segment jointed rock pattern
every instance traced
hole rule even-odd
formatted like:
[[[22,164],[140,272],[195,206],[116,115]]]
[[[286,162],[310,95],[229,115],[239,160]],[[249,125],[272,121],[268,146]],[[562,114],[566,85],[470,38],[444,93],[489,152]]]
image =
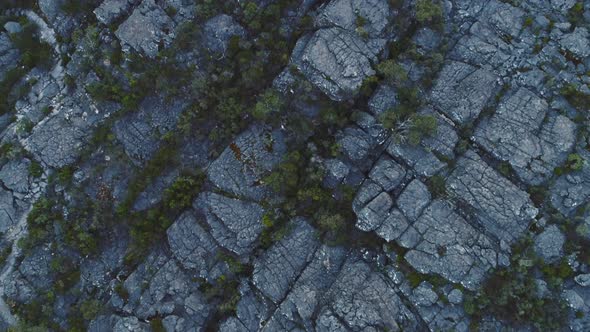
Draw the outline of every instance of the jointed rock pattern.
[[[0,44],[0,126],[0,331],[51,312],[51,331],[66,330],[80,324],[89,331],[395,331],[544,330],[537,322],[511,321],[504,316],[470,307],[497,271],[534,270],[535,297],[562,303],[561,331],[590,330],[590,240],[590,140],[588,132],[590,101],[590,1],[419,0],[415,1],[364,0],[216,1],[147,0],[95,0],[76,8],[76,1],[36,1],[33,5],[1,5]],[[53,58],[48,66],[28,64],[34,58],[18,38],[29,25],[38,27],[36,38],[49,43]],[[150,62],[182,68],[145,91],[135,68]],[[283,64],[270,80],[251,64],[258,58]],[[422,128],[419,121],[433,120],[436,130],[414,142],[405,137]],[[327,201],[350,199],[347,211],[330,211]],[[188,83],[174,94],[166,94],[166,85],[175,80]],[[251,87],[222,90],[226,82],[245,82]],[[292,189],[307,179],[320,185]],[[265,21],[276,19],[276,31],[269,31]],[[257,96],[243,96],[255,85]],[[279,61],[273,51],[287,49]],[[251,105],[237,105],[240,99],[254,101]],[[268,43],[268,34],[281,38]]]

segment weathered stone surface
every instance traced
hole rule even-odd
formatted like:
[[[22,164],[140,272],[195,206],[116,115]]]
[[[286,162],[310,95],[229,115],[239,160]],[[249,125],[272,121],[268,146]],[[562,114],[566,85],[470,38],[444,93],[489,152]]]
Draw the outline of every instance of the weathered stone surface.
[[[382,156],[377,162],[369,174],[369,178],[370,178],[381,186],[385,191],[389,191],[393,190],[399,186],[402,182],[406,176],[406,172],[405,168],[400,165],[396,162],[387,156]]]
[[[398,239],[408,228],[409,224],[406,217],[397,209],[392,209],[387,217],[377,229],[375,230],[376,234],[388,242]]]
[[[355,162],[360,162],[365,160],[371,151],[376,145],[377,141],[366,132],[360,128],[352,126],[346,128],[337,135],[337,141],[340,149],[346,157]]]
[[[267,187],[260,184],[261,179],[281,161],[286,149],[284,137],[280,130],[269,131],[262,127],[256,126],[251,128],[239,136],[223,152],[209,167],[207,174],[212,183],[219,188],[236,195],[256,200],[261,200],[271,195]]]
[[[9,228],[17,223],[21,212],[16,203],[12,193],[0,187],[0,232],[5,233]]]
[[[468,204],[473,210],[477,222],[488,232],[500,240],[510,243],[514,242],[527,228],[532,219],[537,215],[538,211],[534,206],[527,193],[520,189],[503,177],[487,164],[474,152],[470,150],[457,162],[457,166],[447,181],[447,189],[459,199]]]
[[[497,266],[499,250],[487,236],[481,234],[453,210],[453,206],[445,201],[436,200],[429,206],[418,220],[411,225],[420,235],[420,242],[404,256],[407,262],[421,273],[436,273],[454,283],[460,283],[470,289],[475,289],[483,279],[488,270]]]
[[[435,116],[437,123],[437,128],[436,133],[431,136],[422,137],[421,144],[428,150],[436,152],[448,158],[455,159],[454,149],[459,139],[454,125],[449,120],[433,110],[428,108],[421,111],[420,114],[424,115]],[[436,161],[429,156],[427,157],[433,160],[433,164],[440,167]]]
[[[357,192],[355,197],[353,201],[353,209],[355,213],[359,213],[361,209],[365,207],[369,202],[383,191],[381,187],[373,181],[369,179],[366,179],[361,186]]]
[[[117,138],[123,145],[127,154],[137,165],[141,165],[151,158],[157,150],[159,145],[160,137],[174,128],[184,107],[184,102],[177,100],[169,104],[163,98],[151,97],[146,99],[141,103],[139,111],[131,114],[117,121],[114,127],[114,132]]]
[[[357,217],[356,227],[361,230],[366,232],[374,230],[379,227],[388,216],[391,208],[393,204],[393,200],[391,199],[390,195],[385,192],[382,192],[370,202],[361,210],[358,212]]]
[[[140,6],[136,8],[126,21],[121,24],[115,33],[122,43],[151,58],[155,57],[159,50],[159,43],[162,42],[167,45],[171,43],[173,31],[175,24],[159,5],[156,4],[154,0],[143,0]]]
[[[293,230],[284,238],[274,245],[259,258],[254,264],[254,270],[252,279],[255,286],[265,295],[275,303],[280,303],[283,299],[298,276],[312,258],[319,244],[315,236],[315,230],[303,219],[295,219],[292,223]]]
[[[306,330],[313,330],[314,325],[313,320],[316,308],[321,302],[324,292],[328,290],[337,276],[346,257],[347,250],[341,247],[332,247],[324,245],[317,249],[312,261],[306,267],[298,278],[286,297],[282,302],[269,321],[264,327],[264,331],[290,330],[297,326],[304,326]]]
[[[141,0],[104,0],[94,11],[97,20],[106,25],[108,25],[112,23],[126,14],[130,11],[133,5],[137,4]]]
[[[565,215],[569,215],[586,202],[590,196],[590,153],[584,149],[577,149],[576,153],[580,155],[583,159],[583,163],[582,170],[568,174],[566,174],[559,176],[550,190],[550,199],[552,205]]]
[[[397,205],[407,218],[411,220],[416,220],[421,214],[424,208],[430,203],[431,195],[426,185],[416,178],[406,186],[404,190],[397,199]]]
[[[13,192],[24,194],[28,193],[31,184],[31,180],[29,174],[29,169],[31,162],[27,159],[20,159],[16,160],[11,160],[0,169],[0,181],[5,187]]]
[[[324,179],[324,183],[330,188],[334,188],[343,182],[350,171],[350,167],[340,160],[336,159],[329,159],[324,162],[324,166],[326,170],[326,174]]]
[[[535,242],[534,246],[536,253],[548,263],[553,263],[560,259],[563,255],[563,246],[566,240],[564,235],[559,229],[556,225],[551,225],[535,238]]]
[[[508,161],[519,176],[525,181],[534,185],[538,185],[553,175],[553,169],[564,162],[576,139],[574,123],[566,117],[559,115],[553,115],[546,119],[548,106],[546,102],[527,89],[521,88],[499,105],[494,115],[489,119],[483,121],[475,132],[475,141],[488,151],[501,160]]]
[[[312,35],[304,36],[298,41],[292,56],[292,62],[310,82],[315,85],[332,99],[339,101],[355,95],[365,78],[375,74],[370,64],[377,60],[376,56],[385,45],[385,40],[377,39],[366,41],[359,37],[356,33],[340,28],[326,28],[319,30]]]
[[[92,135],[93,129],[118,108],[111,104],[101,104],[99,108],[90,100],[85,92],[78,90],[62,100],[55,107],[57,113],[51,115],[35,126],[30,136],[22,142],[25,149],[34,155],[36,160],[40,160],[50,167],[61,168],[74,162]]]
[[[164,254],[158,253],[152,253],[127,279],[123,284],[129,295],[129,299],[123,308],[125,312],[133,313],[138,318],[144,320],[155,315],[167,316],[174,313],[183,312],[184,328],[188,329],[195,328],[199,331],[203,326],[210,313],[211,309],[198,289],[198,284],[192,281],[173,260]]]
[[[434,107],[439,111],[449,116],[452,120],[462,124],[475,119],[483,109],[487,101],[492,95],[497,84],[495,75],[488,71],[482,68],[479,69],[473,66],[459,62],[451,62],[444,66],[439,76],[431,93],[431,101]]]
[[[181,215],[167,231],[168,242],[171,250],[177,260],[184,268],[196,270],[199,276],[206,278],[212,263],[215,258],[218,247],[213,238],[197,223],[196,218],[192,212],[188,211]]]
[[[370,266],[354,257],[350,257],[344,265],[340,274],[326,295],[327,303],[319,312],[316,322],[317,331],[349,330],[341,325],[343,324],[353,330],[369,330],[373,327],[377,326],[391,330],[414,330],[418,329],[416,319],[404,304],[397,294],[390,280],[378,272],[372,272]]]
[[[52,281],[51,275],[52,271],[50,265],[52,259],[52,255],[48,247],[37,247],[33,252],[26,256],[19,266],[18,269],[24,279],[26,279],[34,288],[41,289],[51,286]]]
[[[372,37],[377,37],[383,34],[388,22],[390,8],[388,2],[384,0],[332,0],[320,9],[320,13],[316,19],[316,25],[320,27],[331,26],[339,27],[351,31],[357,30],[357,17],[365,18],[367,22],[362,28]]]
[[[206,192],[199,195],[193,204],[194,208],[203,213],[206,221],[211,228],[210,233],[220,245],[233,252],[239,255],[248,254],[253,248],[254,243],[261,232],[263,227],[261,220],[264,211],[260,205],[253,203],[231,198],[214,193]]]
[[[225,54],[230,39],[235,36],[242,38],[246,35],[245,29],[238,24],[232,17],[224,14],[221,14],[210,19],[204,24],[205,42],[205,47],[215,53]]]
[[[17,66],[20,55],[20,53],[14,46],[11,41],[9,37],[6,33],[0,33],[0,80],[4,79],[6,73]]]
[[[428,52],[432,52],[436,50],[439,46],[442,38],[440,34],[429,28],[422,28],[417,31],[413,38],[413,40],[417,47],[419,52],[424,55],[428,53]]]
[[[392,86],[383,84],[379,85],[372,96],[369,101],[369,111],[373,114],[378,117],[386,111],[393,108],[399,104],[398,96],[395,90]]]
[[[559,42],[562,48],[563,48],[570,52],[577,57],[581,59],[587,58],[590,54],[590,34],[586,28],[582,27],[576,27],[573,32],[564,36]]]
[[[429,177],[437,173],[445,167],[445,164],[438,159],[432,152],[421,146],[415,146],[408,144],[400,143],[393,141],[387,146],[387,152],[393,157],[401,159],[417,173],[423,176]]]

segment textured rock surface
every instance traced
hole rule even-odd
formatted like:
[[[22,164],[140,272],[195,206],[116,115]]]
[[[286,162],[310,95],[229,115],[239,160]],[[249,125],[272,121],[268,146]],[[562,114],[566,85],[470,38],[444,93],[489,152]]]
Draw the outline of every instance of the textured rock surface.
[[[551,115],[547,118],[548,103],[529,90],[521,88],[499,105],[494,115],[487,121],[483,121],[475,132],[475,139],[482,147],[495,155],[498,159],[508,161],[519,176],[526,182],[537,185],[549,178],[552,174],[554,168],[563,163],[575,142],[575,124],[567,118],[561,115]]]
[[[203,213],[206,221],[211,229],[211,234],[220,245],[229,250],[234,252],[239,255],[248,254],[253,248],[254,242],[262,230],[262,216],[264,211],[260,205],[231,198],[214,193],[202,193],[193,204],[195,208]]]
[[[473,209],[477,223],[498,239],[507,243],[512,243],[521,235],[538,212],[531,201],[527,193],[521,190],[499,174],[472,151],[468,151],[458,162],[457,166],[447,181],[447,188],[459,199],[465,202]]]
[[[224,150],[217,160],[212,163],[207,171],[209,179],[219,188],[234,194],[256,200],[260,200],[266,197],[270,194],[269,190],[264,186],[259,184],[262,177],[281,161],[282,157],[286,150],[284,138],[283,134],[279,130],[269,131],[261,127],[252,127],[251,129],[242,134]]]
[[[154,0],[143,0],[140,6],[135,9],[132,13],[117,29],[116,35],[122,43],[151,58],[155,57],[159,50],[159,44],[161,41],[168,45],[172,39],[172,34],[175,24],[159,5],[156,4]],[[107,14],[112,16],[112,13]]]
[[[494,74],[482,68],[478,68],[464,63],[456,62],[452,62],[444,66],[439,76],[431,93],[431,101],[435,108],[448,116],[454,121],[461,124],[474,120],[483,109],[487,101],[493,94],[497,79]]]
[[[291,227],[293,228],[288,235],[272,247],[258,260],[254,264],[254,269],[252,279],[254,284],[261,292],[275,303],[280,303],[283,299],[301,272],[312,258],[318,246],[318,242],[314,235],[315,231],[307,223],[304,219],[298,219],[293,221]]]

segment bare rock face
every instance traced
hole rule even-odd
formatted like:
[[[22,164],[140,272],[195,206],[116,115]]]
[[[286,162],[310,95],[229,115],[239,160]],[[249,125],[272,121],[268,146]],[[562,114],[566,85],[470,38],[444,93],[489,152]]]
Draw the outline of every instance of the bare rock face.
[[[221,246],[239,255],[247,254],[251,252],[255,241],[262,231],[262,216],[264,211],[260,205],[253,203],[231,198],[213,193],[203,193],[194,201],[194,207],[203,213],[206,221],[211,228],[211,234]]]
[[[525,88],[521,88],[505,101],[501,103],[493,116],[488,120],[482,122],[475,134],[475,140],[491,153],[495,155],[501,160],[508,161],[519,176],[526,182],[537,185],[546,180],[552,175],[553,169],[562,164],[575,143],[575,124],[565,116],[555,114],[546,119],[548,106],[546,102]]]
[[[488,165],[474,152],[468,151],[458,162],[454,171],[448,179],[447,186],[450,191],[472,208],[478,223],[488,232],[493,235],[499,240],[508,243],[513,243],[521,235],[538,212],[527,194],[502,176]]]
[[[148,57],[153,58],[158,54],[160,41],[166,44],[171,44],[175,24],[162,8],[152,0],[144,0],[118,28],[115,34],[123,44],[128,46],[140,53],[144,54]]]
[[[390,10],[387,1],[381,0],[362,1],[352,0],[333,0],[320,9],[320,14],[316,21],[316,25],[319,29],[312,34],[303,37],[298,41],[292,56],[292,63],[305,75],[307,79],[334,100],[340,100],[347,99],[356,94],[365,78],[375,74],[371,64],[377,62],[377,55],[382,51],[386,41],[384,37],[385,30],[389,22]],[[357,17],[363,17],[367,22],[361,27],[357,27]]]
[[[483,109],[486,103],[493,93],[496,84],[496,76],[492,73],[482,68],[477,68],[465,63],[455,62],[451,62],[443,68],[435,85],[431,93],[431,100],[434,107],[458,123],[462,124],[474,120]]]

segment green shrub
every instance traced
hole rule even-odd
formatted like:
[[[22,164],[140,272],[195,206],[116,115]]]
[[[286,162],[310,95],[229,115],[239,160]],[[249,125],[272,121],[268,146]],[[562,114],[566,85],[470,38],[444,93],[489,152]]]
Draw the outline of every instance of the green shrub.
[[[590,95],[584,93],[578,90],[578,89],[573,83],[565,86],[561,89],[561,94],[567,99],[569,103],[577,109],[581,111],[588,110],[590,103]]]
[[[101,310],[101,304],[98,300],[92,299],[85,301],[81,303],[80,307],[80,311],[82,315],[83,318],[88,321],[93,320],[98,315]]]
[[[436,22],[442,19],[442,13],[443,15],[442,7],[437,0],[417,0],[416,5],[416,17],[419,22],[423,24],[426,23],[431,23]]]
[[[280,95],[272,89],[268,89],[260,96],[253,110],[252,109],[252,114],[256,119],[261,120],[267,119],[272,112],[277,113],[281,110],[283,103]]]
[[[534,18],[530,16],[527,16],[524,21],[523,23],[523,27],[528,27],[532,26],[533,22],[534,22]]]
[[[391,60],[386,60],[380,63],[376,67],[376,69],[380,76],[381,76],[391,83],[402,83],[407,81],[408,77],[407,73],[401,65],[390,59]]]
[[[204,173],[200,172],[194,175],[184,175],[179,177],[170,187],[165,190],[164,197],[165,202],[167,202],[168,206],[171,210],[182,210],[190,207],[193,199],[200,191],[205,177]]]
[[[435,135],[437,131],[437,121],[435,116],[429,115],[416,115],[411,118],[411,124],[410,129],[408,135],[408,142],[413,145],[417,145],[421,142],[422,138]]]
[[[64,12],[70,15],[75,15],[83,13],[88,12],[94,9],[94,7],[92,1],[69,0],[65,0],[62,5],[61,8]]]
[[[566,161],[563,165],[558,167],[554,169],[554,174],[558,175],[558,176],[572,172],[578,171],[582,169],[584,165],[584,159],[578,154],[574,153],[569,155]]]
[[[41,165],[37,162],[33,160],[29,166],[29,173],[32,177],[37,178],[41,177],[43,173],[43,169]]]
[[[573,6],[572,6],[568,12],[568,20],[572,25],[577,26],[581,25],[584,21],[584,5],[583,1],[579,1]]]
[[[443,198],[447,196],[446,184],[446,180],[443,176],[439,175],[435,175],[431,177],[426,181],[426,183],[428,188],[430,192],[434,198]]]
[[[510,163],[506,161],[503,161],[498,164],[497,168],[500,174],[501,174],[506,177],[510,177],[514,176],[515,173]]]
[[[166,330],[160,317],[155,317],[157,318],[152,318],[150,321],[150,326],[153,332],[166,332]]]
[[[518,243],[513,247],[510,267],[498,269],[491,274],[476,294],[467,294],[464,303],[464,309],[472,318],[476,322],[486,315],[490,315],[516,326],[530,325],[537,330],[558,331],[563,327],[567,316],[567,306],[561,298],[559,289],[548,296],[541,296],[538,289],[536,267],[544,264],[535,260],[530,239]],[[564,268],[558,267],[546,269],[550,273],[555,273],[561,276],[571,276],[570,271]]]

